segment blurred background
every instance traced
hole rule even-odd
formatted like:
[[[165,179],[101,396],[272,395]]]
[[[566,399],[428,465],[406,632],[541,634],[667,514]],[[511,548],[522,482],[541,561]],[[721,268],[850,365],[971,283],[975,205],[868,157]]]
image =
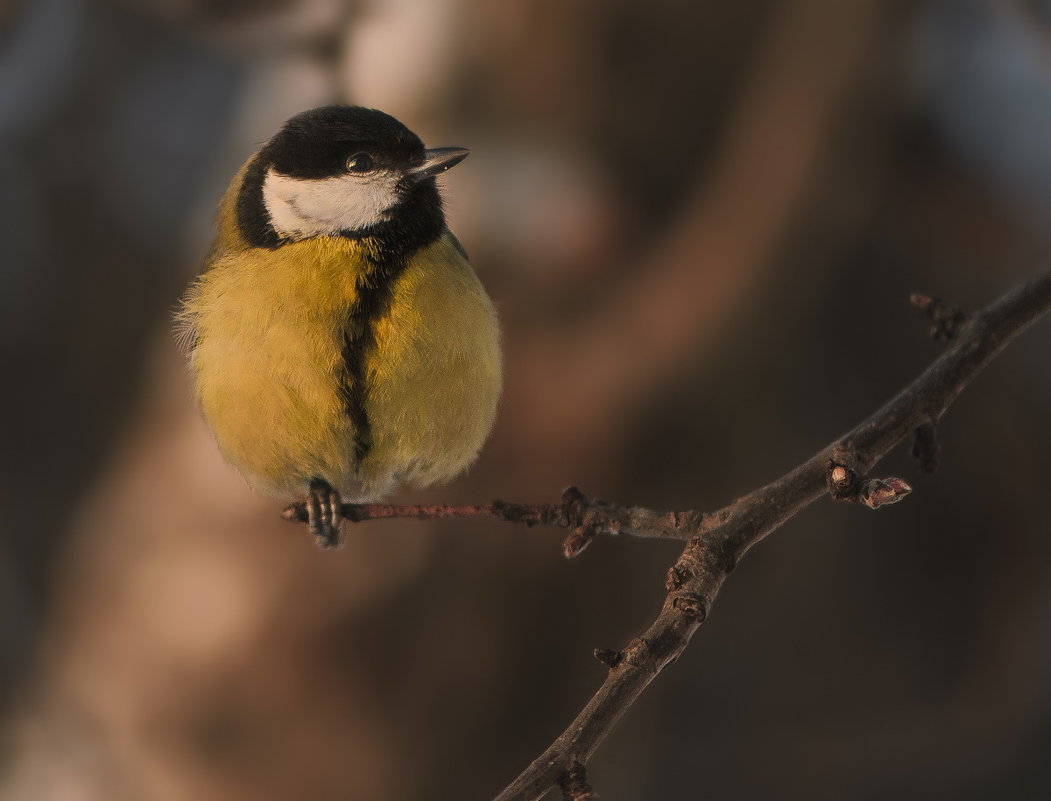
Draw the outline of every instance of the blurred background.
[[[486,0],[4,0],[0,5],[0,431],[0,681],[3,721],[0,797],[14,801],[210,801],[490,799],[561,731],[605,675],[591,649],[623,646],[657,615],[675,543],[603,538],[572,563],[560,558],[561,532],[479,522],[380,522],[349,528],[342,551],[320,552],[304,529],[280,521],[281,501],[256,497],[220,458],[196,411],[168,326],[171,311],[208,250],[212,209],[234,170],[295,111],[334,101],[382,107],[434,145],[469,145],[474,155],[445,179],[449,218],[503,315],[508,383],[497,426],[479,464],[453,486],[401,496],[416,501],[554,500],[568,483],[600,497],[670,509],[712,509],[777,476],[866,416],[940,352],[905,299],[919,290],[977,308],[1040,267],[1051,244],[1051,6],[1049,0],[742,0],[738,2]],[[1051,323],[1045,321],[1019,340],[959,399],[942,424],[943,469],[924,477],[902,448],[883,466],[916,486],[907,503],[879,512],[821,501],[756,548],[734,574],[686,655],[657,681],[593,759],[590,778],[604,799],[1047,799],[1051,788],[1051,540],[1046,486],[1051,472]]]

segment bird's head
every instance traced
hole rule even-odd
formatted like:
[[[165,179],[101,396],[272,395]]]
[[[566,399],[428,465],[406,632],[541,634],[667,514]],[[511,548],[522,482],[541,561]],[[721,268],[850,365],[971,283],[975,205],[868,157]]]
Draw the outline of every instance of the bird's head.
[[[413,229],[443,224],[440,198],[434,178],[466,158],[469,150],[457,147],[426,149],[419,137],[394,118],[377,110],[348,106],[327,106],[297,114],[261,149],[247,170],[238,200],[238,222],[250,244],[274,247],[285,241],[294,241],[316,236],[365,236],[391,227]]]

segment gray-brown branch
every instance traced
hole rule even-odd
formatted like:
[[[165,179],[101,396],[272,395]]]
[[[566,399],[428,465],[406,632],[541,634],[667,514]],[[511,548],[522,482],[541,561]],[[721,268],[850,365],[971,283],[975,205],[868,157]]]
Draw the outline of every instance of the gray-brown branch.
[[[1016,336],[1051,307],[1051,268],[971,317],[953,311],[937,332],[956,341],[942,355],[890,401],[863,422],[783,476],[716,511],[704,514],[692,511],[663,513],[637,507],[622,507],[588,498],[571,488],[560,503],[532,505],[497,503],[481,506],[430,506],[344,505],[344,517],[353,521],[391,517],[480,517],[570,528],[564,548],[568,556],[578,554],[597,533],[687,539],[686,546],[668,573],[666,598],[658,617],[646,631],[620,651],[600,651],[595,654],[610,670],[605,681],[569,726],[495,801],[533,801],[560,784],[573,766],[583,766],[618,720],[662,669],[678,657],[705,618],[725,578],[751,547],[827,492],[834,498],[861,502],[873,508],[902,499],[911,489],[900,477],[874,478],[866,475],[892,448],[911,435],[917,435],[916,454],[929,463],[934,452],[934,430],[941,416],[977,373]],[[287,519],[305,519],[301,504],[286,509]],[[927,310],[934,301],[924,298],[917,305]]]

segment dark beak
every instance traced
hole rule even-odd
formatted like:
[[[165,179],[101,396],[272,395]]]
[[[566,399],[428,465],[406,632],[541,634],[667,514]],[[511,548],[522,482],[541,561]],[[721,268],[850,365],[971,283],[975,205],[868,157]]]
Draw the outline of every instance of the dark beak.
[[[470,150],[466,148],[453,147],[425,149],[423,162],[411,170],[410,175],[419,180],[435,176],[444,172],[461,162],[469,155]]]

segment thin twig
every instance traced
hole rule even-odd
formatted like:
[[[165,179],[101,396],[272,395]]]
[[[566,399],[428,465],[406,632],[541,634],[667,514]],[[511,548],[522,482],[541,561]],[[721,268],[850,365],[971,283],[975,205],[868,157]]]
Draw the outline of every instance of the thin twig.
[[[585,545],[597,534],[621,534],[650,538],[665,538],[685,540],[692,536],[700,519],[700,514],[695,512],[661,512],[641,507],[624,507],[586,496],[573,486],[564,491],[561,502],[556,504],[527,504],[496,501],[490,504],[474,505],[434,505],[342,504],[343,519],[353,523],[369,520],[401,518],[414,519],[482,518],[493,519],[532,526],[539,525],[572,529],[566,544],[567,556],[576,556],[583,548],[570,549],[570,539],[582,538]],[[282,516],[292,522],[307,522],[307,513],[303,501],[287,506]]]

